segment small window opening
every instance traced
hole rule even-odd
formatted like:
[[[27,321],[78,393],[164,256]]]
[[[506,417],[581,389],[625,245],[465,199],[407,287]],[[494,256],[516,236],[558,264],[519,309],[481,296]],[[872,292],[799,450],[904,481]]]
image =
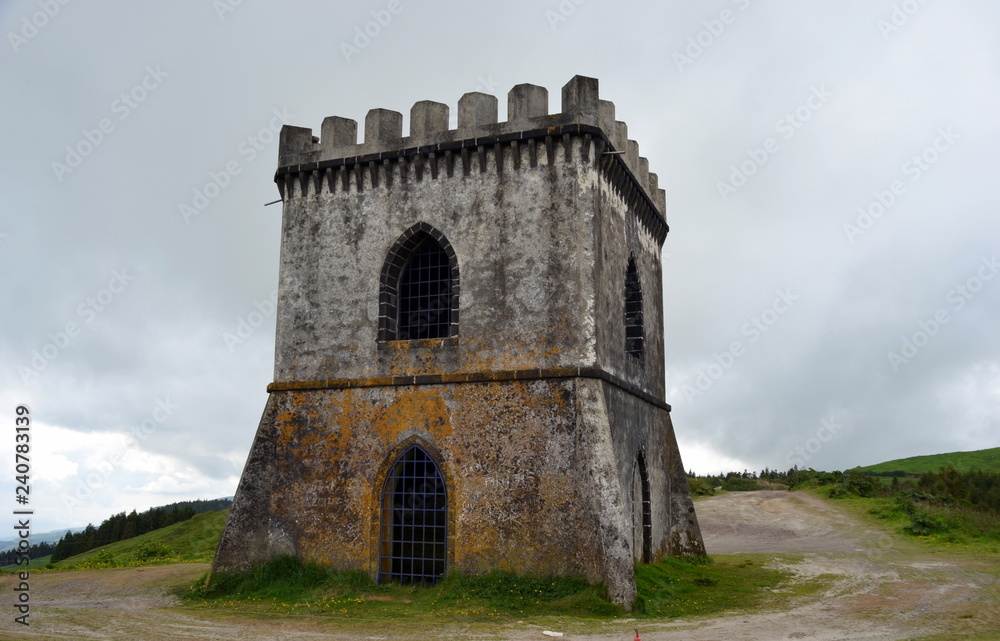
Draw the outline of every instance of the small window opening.
[[[626,273],[625,284],[625,329],[626,341],[625,350],[628,355],[642,361],[644,356],[644,335],[641,285],[634,257],[630,257]]]

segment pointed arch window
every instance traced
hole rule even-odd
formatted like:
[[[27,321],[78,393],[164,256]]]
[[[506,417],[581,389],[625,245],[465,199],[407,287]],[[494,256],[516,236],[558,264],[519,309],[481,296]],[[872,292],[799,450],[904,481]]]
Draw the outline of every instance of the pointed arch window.
[[[458,301],[459,291],[458,262],[454,251],[442,233],[425,223],[419,223],[404,233],[391,248],[384,263],[380,283],[379,340],[413,340],[458,337]]]
[[[432,584],[444,576],[446,569],[447,547],[447,492],[443,477],[433,458],[419,446],[413,444],[398,458],[390,469],[382,492],[380,583],[397,582],[404,585]]]
[[[641,362],[644,357],[644,337],[642,289],[634,256],[630,256],[626,272],[624,294],[625,308],[624,320],[625,330],[625,350],[627,354]]]

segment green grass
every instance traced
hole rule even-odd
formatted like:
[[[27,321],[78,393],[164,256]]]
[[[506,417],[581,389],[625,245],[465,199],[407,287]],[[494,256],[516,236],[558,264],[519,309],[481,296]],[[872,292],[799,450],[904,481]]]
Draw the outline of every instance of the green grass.
[[[50,563],[51,559],[51,554],[46,556],[37,558],[31,560],[26,569],[33,570],[43,568]]]
[[[49,565],[51,569],[86,569],[116,567],[128,567],[176,562],[209,562],[215,553],[229,510],[198,514],[189,519],[133,538],[103,546]]]
[[[466,621],[500,620],[509,622],[522,617],[567,616],[595,620],[623,615],[623,610],[609,602],[603,585],[591,585],[581,579],[519,576],[498,572],[476,576],[451,575],[433,587],[412,587],[373,584],[363,572],[335,572],[316,564],[303,564],[293,557],[281,557],[243,573],[218,573],[206,587],[204,579],[181,594],[189,606],[247,614],[313,614],[349,619],[461,620]],[[633,616],[651,618],[700,616],[725,611],[748,611],[777,602],[777,589],[787,601],[789,591],[803,595],[816,587],[817,583],[790,582],[786,572],[766,567],[763,560],[742,555],[738,558],[721,557],[715,562],[705,559],[668,559],[658,564],[638,566],[636,579],[639,596]]]
[[[826,577],[810,581],[791,581],[788,572],[768,567],[772,557],[751,554],[716,556],[711,559],[666,559],[659,564],[639,565],[636,569],[636,581],[639,597],[635,613],[645,617],[662,618],[683,618],[727,612],[748,612],[770,607],[781,602],[787,604],[788,599],[815,593],[827,584]]]
[[[903,496],[888,498],[875,497],[865,498],[848,494],[836,498],[837,503],[863,518],[872,519],[884,527],[908,539],[940,549],[970,552],[979,555],[1000,556],[1000,515],[971,509],[957,505],[945,506],[910,500]],[[826,499],[834,486],[824,486],[808,490]]]
[[[247,572],[216,573],[206,585],[204,578],[180,595],[193,607],[219,609],[243,613],[278,614],[306,613],[350,618],[441,617],[468,620],[490,620],[540,614],[586,616],[619,614],[621,610],[606,600],[603,587],[572,578],[549,578],[517,576],[496,571],[486,575],[472,576],[450,575],[434,586],[422,587],[375,584],[362,572],[336,572],[318,564],[300,562],[296,557],[278,557]]]
[[[928,472],[936,472],[942,468],[951,466],[960,472],[978,471],[1000,473],[1000,447],[989,449],[966,452],[959,452],[913,457],[895,460],[868,466],[853,468],[863,473],[880,474],[895,472],[902,472],[916,475]]]

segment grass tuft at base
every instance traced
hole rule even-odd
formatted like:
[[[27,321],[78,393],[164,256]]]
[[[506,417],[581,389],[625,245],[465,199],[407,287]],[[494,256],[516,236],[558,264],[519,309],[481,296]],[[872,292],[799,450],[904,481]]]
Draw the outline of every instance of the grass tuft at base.
[[[346,618],[428,617],[458,620],[511,620],[527,616],[568,616],[586,618],[610,618],[626,614],[623,609],[608,600],[605,586],[590,584],[580,578],[520,576],[497,571],[472,577],[453,573],[435,585],[425,587],[375,584],[362,572],[336,572],[315,563],[303,563],[294,557],[278,557],[247,572],[221,572],[213,575],[207,586],[203,580],[180,595],[189,606],[259,614],[306,613]],[[638,596],[632,616],[651,618],[700,616],[721,611],[748,611],[775,600],[773,591],[788,580],[787,573],[764,566],[760,559],[727,557],[714,561],[706,557],[694,559],[666,559],[662,563],[636,566]]]

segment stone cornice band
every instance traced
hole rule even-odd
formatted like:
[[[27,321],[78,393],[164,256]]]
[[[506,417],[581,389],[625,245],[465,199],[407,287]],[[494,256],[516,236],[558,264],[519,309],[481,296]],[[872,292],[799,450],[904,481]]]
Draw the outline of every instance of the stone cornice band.
[[[460,383],[481,383],[573,378],[588,378],[602,380],[669,413],[671,406],[664,401],[600,368],[588,367],[556,367],[554,368],[506,370],[480,372],[461,372],[442,374],[430,374],[407,376],[393,376],[274,382],[267,386],[267,393],[303,391],[356,389],[378,387],[396,387],[420,385],[440,385]]]

